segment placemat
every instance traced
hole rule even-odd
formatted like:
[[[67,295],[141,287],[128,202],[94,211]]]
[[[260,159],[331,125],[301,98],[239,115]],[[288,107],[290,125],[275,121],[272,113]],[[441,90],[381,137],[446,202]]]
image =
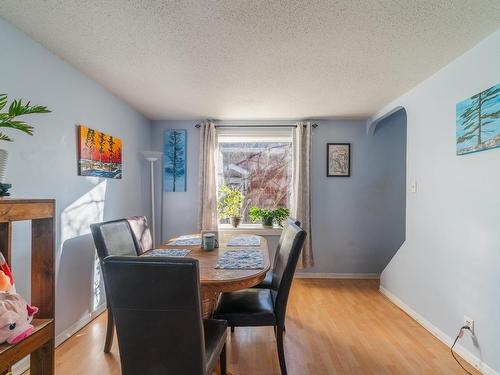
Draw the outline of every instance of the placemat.
[[[225,252],[219,259],[216,269],[240,269],[244,270],[255,269],[264,269],[264,259],[262,250],[251,249],[239,249],[237,250],[229,250]]]
[[[191,234],[187,235],[183,235],[176,238],[180,239],[188,239],[201,238],[201,235],[199,234]]]
[[[185,249],[153,249],[142,256],[159,257],[165,256],[168,257],[183,257],[187,255],[191,252],[191,250]]]
[[[259,236],[251,235],[242,235],[231,238],[228,243],[227,246],[260,246],[261,242],[261,238]]]
[[[200,246],[202,242],[201,237],[200,235],[183,235],[168,243],[168,244],[178,246]]]

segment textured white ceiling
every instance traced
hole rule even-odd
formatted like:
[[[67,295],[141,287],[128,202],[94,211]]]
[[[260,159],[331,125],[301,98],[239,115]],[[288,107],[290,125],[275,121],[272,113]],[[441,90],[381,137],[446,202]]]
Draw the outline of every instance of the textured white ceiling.
[[[231,0],[135,1],[113,0],[1,0],[0,15],[152,119],[215,118],[220,119],[334,117],[367,117],[384,105],[450,62],[500,26],[500,0],[343,0],[289,1]]]

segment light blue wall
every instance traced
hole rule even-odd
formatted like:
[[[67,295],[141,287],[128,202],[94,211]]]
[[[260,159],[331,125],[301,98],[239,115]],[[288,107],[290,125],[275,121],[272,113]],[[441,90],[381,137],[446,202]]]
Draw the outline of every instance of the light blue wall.
[[[319,127],[314,130],[313,136],[311,197],[312,201],[313,245],[317,266],[307,271],[326,273],[380,273],[404,240],[405,208],[406,123],[404,116],[398,114],[381,123],[374,136],[366,136],[365,121],[318,121]],[[197,121],[153,121],[152,134],[152,148],[159,151],[163,148],[163,134],[166,129],[188,129],[187,164],[187,193],[161,193],[161,180],[157,184],[157,201],[159,205],[163,196],[163,239],[196,231],[198,198],[199,130],[194,127]],[[352,176],[348,178],[326,178],[326,146],[328,142],[352,142]],[[269,238],[271,248],[275,247],[277,238]],[[161,177],[161,166],[157,164],[157,172]]]
[[[8,149],[10,154],[8,180],[13,186],[13,198],[55,198],[57,202],[57,271],[56,330],[58,334],[91,312],[92,269],[94,254],[94,246],[88,228],[99,205],[103,203],[104,219],[112,219],[134,214],[149,214],[148,175],[139,152],[150,148],[150,122],[96,83],[57,57],[0,18],[0,47],[2,51],[0,61],[0,92],[9,94],[10,98],[24,98],[49,107],[54,112],[50,114],[29,118],[36,125],[34,137],[12,133],[16,141],[12,144],[2,143],[0,147]],[[77,176],[76,124],[83,124],[121,138],[123,142],[123,157],[124,163],[122,180],[107,180]],[[14,229],[14,271],[18,289],[24,296],[29,296],[29,226],[25,223],[18,223]]]
[[[162,207],[162,210],[158,210],[156,217],[157,225],[162,230],[157,230],[157,242],[159,242],[161,234],[165,240],[179,235],[196,232],[197,228],[198,194],[199,130],[195,128],[195,124],[200,121],[155,121],[152,126],[151,139],[151,145],[153,150],[163,152],[163,147],[164,133],[166,129],[187,129],[187,146],[186,159],[187,167],[186,192],[163,192],[162,179],[163,178],[162,171],[163,161],[160,163],[156,162],[156,189],[155,193],[156,197],[156,207]]]
[[[483,361],[485,373],[491,373],[486,366],[500,373],[500,216],[500,148],[462,156],[456,156],[455,113],[457,103],[500,82],[500,29],[478,45],[409,92],[381,110],[380,114],[399,106],[406,108],[408,119],[408,180],[417,182],[417,193],[407,193],[407,240],[383,272],[381,282],[383,287],[439,331],[440,336],[452,340],[463,323],[465,315],[475,320],[476,346],[467,334],[457,347],[465,349],[479,361]]]
[[[312,230],[315,265],[309,272],[330,273],[380,273],[404,240],[405,213],[406,137],[406,122],[404,116],[390,117],[381,125],[373,136],[366,136],[366,125],[364,121],[318,121],[319,127],[313,132],[312,165],[311,170]],[[351,178],[332,177],[326,177],[326,143],[344,142],[351,143]]]

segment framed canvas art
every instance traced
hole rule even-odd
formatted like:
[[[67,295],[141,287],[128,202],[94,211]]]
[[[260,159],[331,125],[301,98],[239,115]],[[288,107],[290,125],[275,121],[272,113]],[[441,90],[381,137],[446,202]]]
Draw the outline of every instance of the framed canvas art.
[[[186,192],[186,152],[187,130],[182,130],[174,129],[172,130],[167,130],[164,135],[164,192]]]
[[[327,177],[350,177],[350,143],[327,143]]]
[[[459,155],[482,151],[493,148],[500,147],[500,83],[461,102],[456,105],[456,154]]]
[[[87,127],[79,124],[78,129],[78,174],[81,176],[90,176],[117,179],[122,179],[122,141],[118,138]]]

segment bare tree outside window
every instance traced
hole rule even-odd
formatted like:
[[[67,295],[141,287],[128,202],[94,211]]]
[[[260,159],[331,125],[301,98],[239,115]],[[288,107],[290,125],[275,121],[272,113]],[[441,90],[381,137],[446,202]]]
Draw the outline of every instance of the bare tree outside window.
[[[254,143],[219,143],[218,186],[227,185],[239,189],[245,196],[242,211],[242,223],[250,223],[248,212],[249,206],[257,206],[262,208],[289,207],[291,177],[292,171],[292,148],[289,142],[258,142]],[[228,219],[222,219],[220,223],[227,223]]]

